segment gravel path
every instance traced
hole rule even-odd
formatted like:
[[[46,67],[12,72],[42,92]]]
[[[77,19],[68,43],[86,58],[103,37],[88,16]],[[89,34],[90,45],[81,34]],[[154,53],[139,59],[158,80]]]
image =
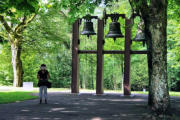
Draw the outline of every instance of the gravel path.
[[[127,97],[128,96],[123,96],[120,94],[107,94],[99,96],[97,96],[93,94],[84,94],[86,93],[76,95],[76,94],[65,93],[61,92],[51,92],[47,95],[49,96],[48,104],[38,104],[39,100],[37,99],[7,104],[0,104],[0,120],[143,120],[142,118],[146,116],[150,111],[147,108],[147,96],[145,95],[139,95],[137,94],[133,96]],[[175,114],[176,114],[180,113],[180,98],[178,97],[173,97],[172,100],[172,106]]]

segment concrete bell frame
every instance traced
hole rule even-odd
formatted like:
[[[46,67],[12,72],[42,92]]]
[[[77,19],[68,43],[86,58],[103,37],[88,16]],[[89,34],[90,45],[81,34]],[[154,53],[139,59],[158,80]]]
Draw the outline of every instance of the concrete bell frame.
[[[102,20],[101,20],[96,17],[92,17],[95,18],[98,20],[97,35],[97,50],[79,50],[79,46],[80,42],[79,35],[80,35],[79,28],[81,20],[81,19],[76,20],[73,25],[72,32],[73,30],[72,39],[72,76],[71,89],[71,93],[79,93],[79,64],[80,60],[79,58],[79,54],[96,54],[97,56],[97,60],[96,79],[96,94],[102,94],[104,93],[103,86],[103,74],[104,68],[103,70],[104,64],[104,54],[124,54],[124,72],[123,89],[124,95],[131,95],[130,78],[130,60],[131,54],[146,54],[149,52],[145,51],[131,51],[131,20],[126,18],[125,15],[126,14],[120,14],[118,15],[124,19],[125,19],[125,49],[124,51],[116,50],[104,50],[104,25],[105,19],[111,15],[110,13],[109,16],[107,16]]]

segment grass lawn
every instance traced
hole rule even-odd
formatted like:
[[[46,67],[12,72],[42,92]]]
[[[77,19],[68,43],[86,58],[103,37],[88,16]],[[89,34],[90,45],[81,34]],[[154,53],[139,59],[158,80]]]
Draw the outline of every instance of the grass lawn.
[[[170,96],[175,96],[180,97],[180,92],[177,92],[171,91],[169,92]],[[132,93],[139,94],[148,94],[148,92],[136,91],[132,91]]]
[[[9,103],[21,101],[32,99],[34,99],[38,97],[36,96],[31,95],[32,93],[33,92],[29,92],[17,91],[10,91],[8,92],[0,92],[0,104]]]

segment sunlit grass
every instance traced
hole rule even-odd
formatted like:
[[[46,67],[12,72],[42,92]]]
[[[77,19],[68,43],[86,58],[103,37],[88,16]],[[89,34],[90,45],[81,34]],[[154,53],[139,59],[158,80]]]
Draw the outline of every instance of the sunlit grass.
[[[132,94],[143,94],[147,95],[148,93],[148,91],[145,92],[141,91],[131,91]]]
[[[180,92],[172,92],[171,90],[170,95],[171,96],[180,96]]]
[[[28,92],[18,91],[14,92],[16,91],[7,91],[9,92],[3,91],[5,92],[0,92],[0,104],[9,103],[21,101],[32,99],[36,99],[37,97],[38,96],[34,96],[33,97],[32,92]]]
[[[171,91],[169,92],[170,96],[177,96],[178,97],[179,96],[180,98],[180,92],[177,92]],[[148,91],[145,92],[141,91],[132,91],[132,93],[139,94],[148,94]]]

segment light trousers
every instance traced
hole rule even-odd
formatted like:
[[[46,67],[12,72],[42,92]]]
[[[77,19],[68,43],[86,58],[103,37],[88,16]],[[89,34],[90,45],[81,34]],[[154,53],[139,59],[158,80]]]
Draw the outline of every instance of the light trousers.
[[[39,98],[42,99],[44,97],[47,101],[47,86],[40,86],[39,89]]]

